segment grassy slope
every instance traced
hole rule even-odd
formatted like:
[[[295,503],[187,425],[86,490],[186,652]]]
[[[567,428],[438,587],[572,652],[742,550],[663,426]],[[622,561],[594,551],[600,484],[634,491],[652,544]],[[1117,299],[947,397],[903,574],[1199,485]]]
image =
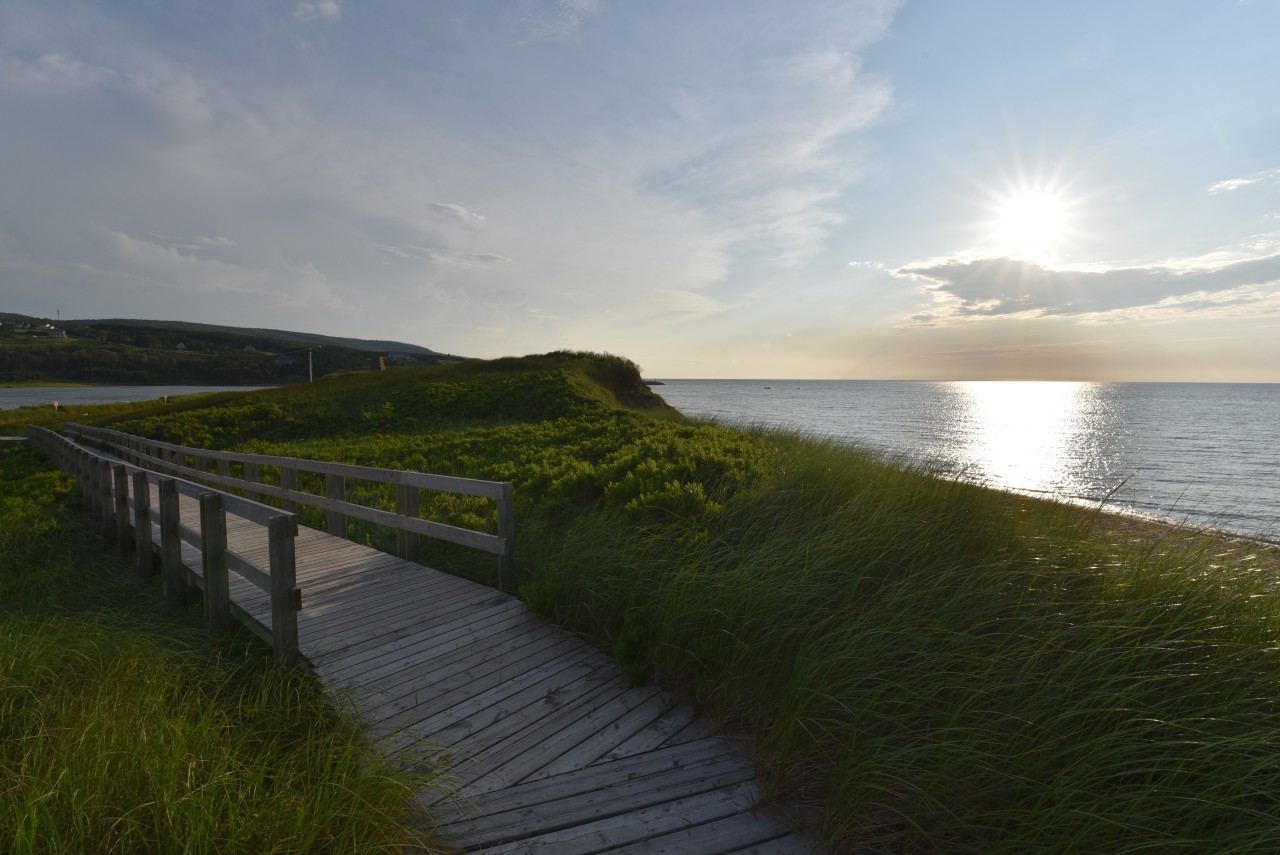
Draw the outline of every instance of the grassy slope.
[[[686,423],[655,402],[625,361],[560,355],[396,372],[267,392],[169,415],[134,410],[123,428],[184,442],[516,481],[518,505],[518,559],[525,598],[610,649],[633,673],[683,688],[726,723],[751,730],[762,766],[777,789],[823,800],[827,836],[841,845],[885,842],[904,852],[1271,852],[1280,838],[1280,664],[1275,655],[1280,603],[1258,555],[1171,530],[1155,540],[1111,542],[1074,511],[937,478],[818,440]],[[443,502],[431,508],[446,518],[478,519],[474,506]]]
[[[155,585],[137,582],[132,565],[109,554],[106,541],[76,506],[72,484],[29,450],[11,446],[0,450],[0,850],[11,853],[146,852],[225,853],[395,851],[422,838],[404,825],[408,800],[416,783],[369,754],[353,724],[330,711],[315,681],[268,666],[256,639],[244,637],[215,653],[194,614],[171,614],[161,602]]]

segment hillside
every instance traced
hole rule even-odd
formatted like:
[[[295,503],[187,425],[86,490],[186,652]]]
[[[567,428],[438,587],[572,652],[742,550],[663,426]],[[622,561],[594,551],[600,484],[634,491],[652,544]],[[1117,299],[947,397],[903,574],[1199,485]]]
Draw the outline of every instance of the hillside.
[[[948,853],[1200,852],[1273,853],[1280,834],[1280,660],[1280,595],[1274,585],[1275,558],[1259,547],[1166,528],[1139,534],[1102,525],[1087,512],[943,478],[829,441],[686,421],[644,386],[636,366],[620,358],[560,353],[514,359],[409,368],[242,394],[86,409],[75,418],[192,445],[512,481],[517,494],[517,578],[525,601],[608,650],[636,679],[650,677],[693,700],[752,747],[768,794],[821,813],[821,830],[837,851]],[[424,516],[478,528],[492,517],[472,499],[423,493]],[[431,566],[489,581],[493,562],[472,563],[446,548],[432,548]],[[394,537],[375,526],[350,527],[349,537],[387,548]],[[347,493],[391,509],[393,498],[356,483]],[[303,511],[303,524],[324,527],[324,513]],[[57,415],[45,407],[31,416],[52,422]]]
[[[389,364],[429,364],[460,359],[415,345],[282,331],[179,322],[116,319],[63,321],[59,324],[22,315],[0,314],[0,382],[77,382],[101,384],[227,384],[265,385],[295,382],[340,371],[367,370],[380,356]]]

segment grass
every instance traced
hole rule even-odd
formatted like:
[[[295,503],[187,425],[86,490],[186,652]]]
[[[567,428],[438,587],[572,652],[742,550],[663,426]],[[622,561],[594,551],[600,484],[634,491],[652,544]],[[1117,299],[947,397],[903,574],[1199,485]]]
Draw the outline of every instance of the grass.
[[[685,693],[732,731],[749,736],[766,782],[780,800],[819,805],[821,831],[838,851],[874,847],[898,853],[1275,852],[1280,842],[1280,602],[1274,583],[1275,558],[1253,546],[1168,527],[1140,537],[1076,509],[985,489],[817,438],[686,422],[652,401],[625,359],[556,355],[400,372],[246,395],[175,414],[112,414],[120,427],[182,442],[515,481],[517,491],[518,565],[524,599],[606,648],[638,679],[652,677]],[[477,507],[443,501],[428,505],[439,518],[470,521]]]
[[[1174,531],[1156,543],[1109,545],[1073,509],[1045,507],[897,466],[884,466],[820,441],[793,439],[784,473],[729,504],[701,538],[641,531],[601,518],[581,523],[534,574],[560,619],[608,643],[633,670],[679,684],[725,721],[752,734],[761,766],[778,791],[825,801],[824,833],[831,841],[921,852],[1268,852],[1280,841],[1280,700],[1280,612],[1271,576],[1247,552],[1211,553],[1206,542]]]
[[[411,794],[430,779],[408,776],[370,752],[354,723],[330,709],[320,688],[305,675],[271,666],[262,647],[247,634],[214,651],[194,614],[174,614],[165,608],[154,585],[137,581],[132,566],[108,553],[105,540],[72,504],[72,485],[25,448],[0,448],[0,849],[8,853],[145,852],[235,853],[388,852],[429,849],[429,837],[409,828]]]

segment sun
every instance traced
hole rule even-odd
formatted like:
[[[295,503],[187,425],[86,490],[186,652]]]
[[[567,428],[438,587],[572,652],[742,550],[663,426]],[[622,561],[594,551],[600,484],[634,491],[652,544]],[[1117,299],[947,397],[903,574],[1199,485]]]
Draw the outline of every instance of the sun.
[[[991,227],[995,248],[1002,254],[1040,261],[1051,261],[1055,259],[1068,236],[1070,227],[1070,205],[1059,193],[1045,189],[1020,189],[994,199],[994,216]]]

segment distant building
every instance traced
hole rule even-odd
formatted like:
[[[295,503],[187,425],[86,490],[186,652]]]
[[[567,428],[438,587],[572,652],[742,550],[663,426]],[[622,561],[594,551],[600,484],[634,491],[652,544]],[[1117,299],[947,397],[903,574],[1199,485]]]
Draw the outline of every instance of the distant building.
[[[243,351],[251,353],[256,352],[256,348],[250,344],[248,344],[243,347]]]
[[[174,349],[184,351],[188,349],[184,342],[179,342]]]
[[[46,338],[61,339],[67,339],[69,336],[65,330],[56,328],[49,328],[46,334]]]
[[[296,359],[290,356],[285,355],[281,355],[275,357],[272,361],[273,366],[283,367],[296,364]]]

